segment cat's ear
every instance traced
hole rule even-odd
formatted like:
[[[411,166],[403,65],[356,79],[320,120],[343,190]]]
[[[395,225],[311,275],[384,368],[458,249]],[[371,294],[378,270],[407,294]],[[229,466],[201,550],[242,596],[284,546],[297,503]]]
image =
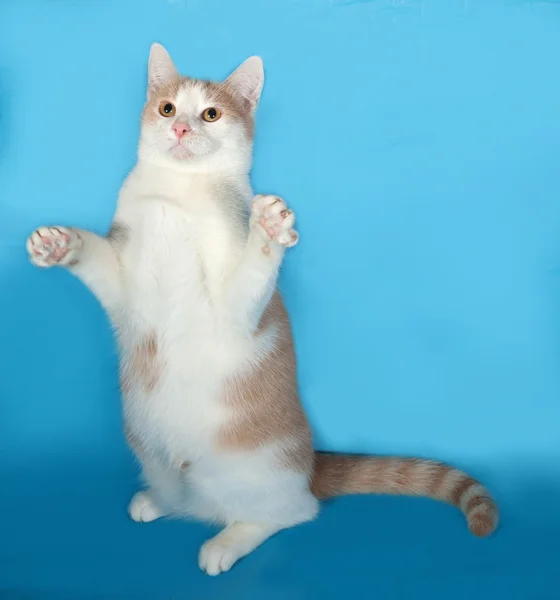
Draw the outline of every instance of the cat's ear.
[[[169,54],[165,48],[160,44],[154,43],[151,48],[148,65],[148,97],[156,90],[164,85],[169,81],[179,76],[179,75]]]
[[[255,110],[258,104],[264,81],[264,73],[262,61],[260,57],[254,56],[249,58],[245,61],[227,78],[225,83],[240,97],[249,104],[251,111]]]

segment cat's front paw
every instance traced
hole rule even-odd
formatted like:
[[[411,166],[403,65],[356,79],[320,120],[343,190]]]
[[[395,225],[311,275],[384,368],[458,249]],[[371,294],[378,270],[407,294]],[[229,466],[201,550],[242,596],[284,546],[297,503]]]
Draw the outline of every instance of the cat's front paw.
[[[294,229],[295,217],[294,213],[289,209],[283,200],[275,196],[265,195],[258,195],[253,199],[251,217],[251,226],[258,231],[265,241],[272,242],[285,247],[291,247],[297,244],[299,237],[297,233]]]
[[[73,230],[58,226],[53,227],[41,227],[35,230],[28,239],[26,244],[30,259],[33,264],[39,267],[46,268],[58,265],[64,266],[76,263],[78,253],[83,243],[78,233]]]

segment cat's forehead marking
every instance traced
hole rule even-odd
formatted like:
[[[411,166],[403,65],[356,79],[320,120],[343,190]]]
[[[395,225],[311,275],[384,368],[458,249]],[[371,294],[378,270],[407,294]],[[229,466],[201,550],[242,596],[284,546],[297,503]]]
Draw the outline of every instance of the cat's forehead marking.
[[[210,99],[205,87],[201,82],[194,80],[184,80],[178,91],[176,99],[178,107],[177,108],[181,110],[187,110],[190,108],[205,108]]]
[[[148,100],[144,109],[142,119],[145,124],[154,124],[160,121],[159,105],[164,101],[173,102],[179,114],[184,113],[191,117],[207,108],[216,107],[230,118],[242,123],[248,137],[252,138],[254,125],[252,115],[248,109],[227,85],[203,80],[198,80],[185,77],[177,77],[155,92]]]
[[[206,108],[215,107],[219,109],[229,116],[243,123],[249,137],[253,137],[253,122],[249,112],[245,109],[226,86],[214,82],[203,80],[195,80],[186,78],[183,81],[177,93],[177,108],[179,112],[200,112]]]

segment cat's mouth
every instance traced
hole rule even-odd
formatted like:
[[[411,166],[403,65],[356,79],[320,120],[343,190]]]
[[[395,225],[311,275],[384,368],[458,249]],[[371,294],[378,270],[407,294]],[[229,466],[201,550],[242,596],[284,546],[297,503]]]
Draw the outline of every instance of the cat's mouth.
[[[179,142],[178,142],[170,148],[169,152],[174,156],[178,158],[187,158],[193,156],[193,153],[189,150],[183,145]]]

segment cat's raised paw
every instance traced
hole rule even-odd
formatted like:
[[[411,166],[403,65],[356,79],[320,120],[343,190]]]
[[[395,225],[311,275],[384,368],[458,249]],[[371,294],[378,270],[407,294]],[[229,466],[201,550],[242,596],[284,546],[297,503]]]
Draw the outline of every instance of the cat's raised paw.
[[[136,522],[148,523],[164,516],[164,515],[152,499],[149,493],[141,490],[134,495],[129,505],[128,512],[131,519]]]
[[[26,244],[30,259],[33,264],[39,267],[46,268],[58,265],[69,265],[77,262],[77,255],[83,243],[81,238],[74,230],[59,226],[52,227],[41,227],[35,230],[28,239]]]
[[[294,213],[289,209],[283,200],[275,196],[265,195],[257,195],[253,200],[251,218],[251,226],[257,229],[263,238],[267,241],[275,242],[281,246],[287,247],[291,247],[297,244],[299,237],[297,233],[294,229],[295,217]]]

